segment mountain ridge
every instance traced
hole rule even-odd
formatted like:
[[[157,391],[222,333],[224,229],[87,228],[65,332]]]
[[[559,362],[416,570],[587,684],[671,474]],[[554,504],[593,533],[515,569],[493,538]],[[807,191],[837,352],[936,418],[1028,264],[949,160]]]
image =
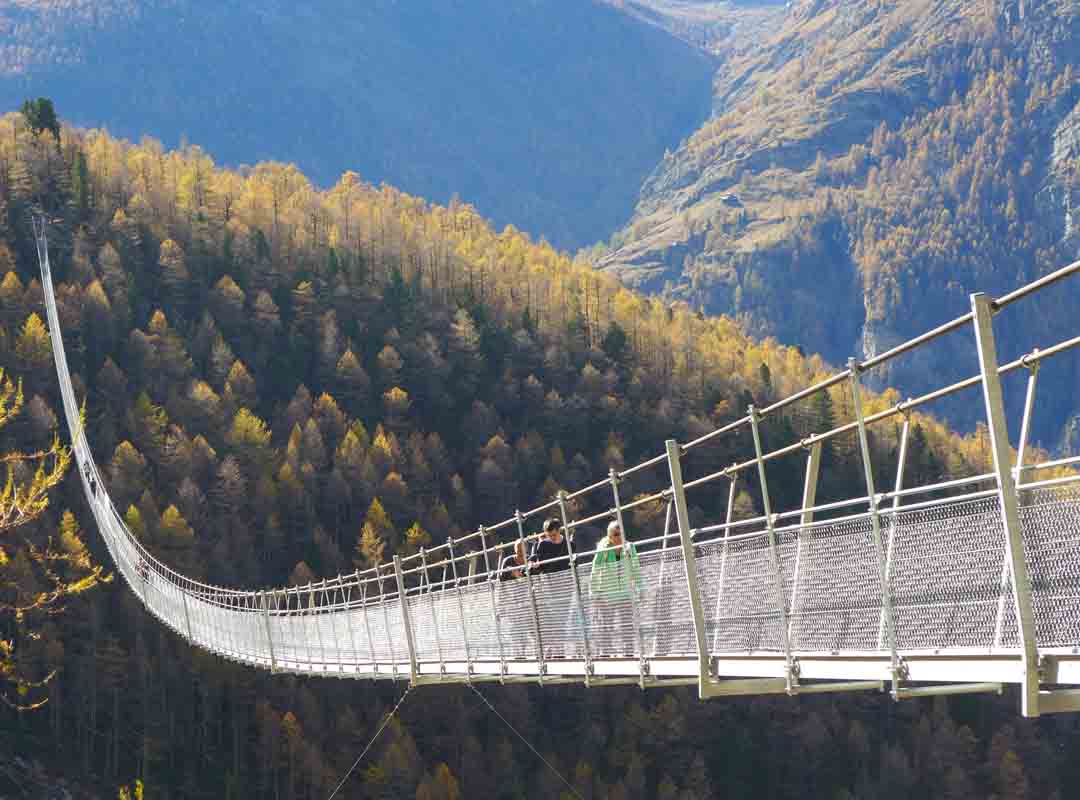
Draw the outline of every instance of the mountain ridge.
[[[514,224],[565,248],[573,248],[615,229],[632,209],[642,179],[664,152],[693,130],[708,113],[712,70],[709,57],[668,34],[601,3],[542,0],[517,6],[485,0],[463,3],[330,3],[313,10],[276,0],[266,3],[234,0],[209,6],[189,0],[119,0],[107,3],[21,3],[0,1],[0,28],[10,35],[0,49],[0,107],[17,108],[27,95],[52,97],[70,120],[135,139],[151,134],[171,146],[197,140],[220,161],[236,165],[271,159],[301,164],[316,182],[329,186],[346,169],[444,203],[456,193],[499,224]]]

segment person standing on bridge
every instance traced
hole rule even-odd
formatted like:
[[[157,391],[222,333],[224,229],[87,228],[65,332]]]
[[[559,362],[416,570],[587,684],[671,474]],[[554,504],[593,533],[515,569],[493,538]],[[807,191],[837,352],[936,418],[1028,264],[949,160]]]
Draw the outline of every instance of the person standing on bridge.
[[[560,657],[572,658],[576,654],[579,641],[583,641],[580,631],[581,614],[573,602],[572,580],[563,574],[569,570],[569,546],[564,537],[561,520],[552,516],[545,520],[540,537],[533,546],[528,563],[529,574],[538,576],[535,585],[544,648],[547,658]],[[563,625],[558,622],[562,617],[566,620]]]
[[[97,493],[97,484],[89,462],[87,462],[84,471],[93,499],[96,499]]]
[[[535,652],[535,635],[530,624],[522,630],[517,628],[522,620],[529,619],[530,607],[528,583],[516,580],[526,576],[527,564],[526,548],[524,539],[518,539],[514,544],[513,552],[501,560],[498,572],[498,592],[496,606],[496,612],[500,619],[506,623],[508,629],[502,633],[507,653],[511,658],[524,658],[528,653]]]
[[[516,540],[514,546],[514,552],[504,557],[501,562],[499,570],[499,581],[506,581],[522,577],[525,573],[525,569],[527,561],[524,540]]]
[[[569,569],[568,555],[563,542],[563,536],[561,522],[556,518],[552,517],[545,520],[541,537],[534,544],[529,560],[532,574],[550,574]]]
[[[597,652],[601,654],[621,656],[631,655],[635,653],[634,620],[634,603],[640,599],[641,579],[639,559],[635,546],[626,539],[618,521],[612,521],[608,527],[607,536],[599,542],[593,561],[589,589],[593,624],[591,628]]]

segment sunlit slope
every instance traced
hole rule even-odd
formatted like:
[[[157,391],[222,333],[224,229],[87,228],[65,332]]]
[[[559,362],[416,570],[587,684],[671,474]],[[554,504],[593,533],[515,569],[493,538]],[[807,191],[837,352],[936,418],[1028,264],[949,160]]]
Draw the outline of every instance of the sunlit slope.
[[[719,69],[716,86],[717,114],[659,166],[647,183],[631,223],[615,238],[600,264],[633,286],[690,300],[708,311],[733,314],[758,333],[814,349],[835,360],[877,352],[965,310],[970,290],[1004,291],[1080,254],[1080,231],[1075,221],[1080,198],[1080,4],[918,0],[914,2],[817,1],[792,3],[781,29],[758,48],[734,53]],[[1016,327],[1053,329],[1052,339],[1063,332],[1075,294],[1058,304],[1034,307]],[[935,370],[953,371],[966,351],[945,349],[938,358],[914,364],[896,382],[915,386]],[[1063,434],[1060,427],[1041,427],[1038,436],[1055,444]],[[958,406],[949,413],[962,426],[974,423],[968,409]],[[1059,397],[1071,398],[1076,377],[1068,376]],[[1066,419],[1068,399],[1051,416]],[[1007,324],[1005,343],[1020,347]]]

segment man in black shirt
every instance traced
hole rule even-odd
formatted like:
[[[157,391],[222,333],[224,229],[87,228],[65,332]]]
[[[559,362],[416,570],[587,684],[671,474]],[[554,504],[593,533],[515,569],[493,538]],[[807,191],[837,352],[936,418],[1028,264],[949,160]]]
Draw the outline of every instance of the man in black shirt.
[[[561,522],[556,518],[548,518],[543,524],[543,534],[535,543],[529,558],[531,572],[535,574],[547,574],[562,571],[569,568],[568,552],[561,529]],[[562,559],[556,562],[551,559]]]
[[[544,523],[542,536],[535,543],[529,558],[529,573],[540,576],[536,584],[536,601],[543,631],[542,635],[546,658],[581,658],[584,651],[584,616],[574,595],[573,582],[558,574],[569,570],[569,548],[563,534],[561,520],[549,517]]]

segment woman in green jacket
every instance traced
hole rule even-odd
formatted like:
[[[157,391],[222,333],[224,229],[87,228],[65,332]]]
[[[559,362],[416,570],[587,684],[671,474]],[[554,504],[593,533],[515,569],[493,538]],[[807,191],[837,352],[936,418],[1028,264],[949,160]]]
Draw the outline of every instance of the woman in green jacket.
[[[626,539],[618,521],[612,521],[608,527],[607,536],[599,542],[592,564],[589,586],[590,602],[592,617],[591,636],[597,656],[631,656],[635,654],[635,605],[640,598],[641,584],[640,564],[635,546]]]

